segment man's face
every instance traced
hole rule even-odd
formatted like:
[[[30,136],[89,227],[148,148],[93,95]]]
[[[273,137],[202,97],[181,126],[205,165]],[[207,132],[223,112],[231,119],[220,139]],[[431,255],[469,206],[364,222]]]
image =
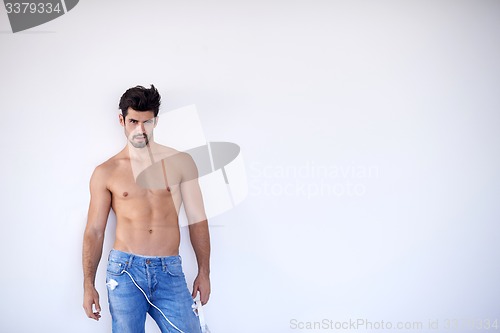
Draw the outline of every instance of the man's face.
[[[128,140],[136,148],[142,148],[146,147],[153,136],[153,130],[156,125],[156,119],[153,111],[137,111],[129,107],[127,115],[125,120],[121,114],[119,116],[121,125],[124,126],[124,130]]]

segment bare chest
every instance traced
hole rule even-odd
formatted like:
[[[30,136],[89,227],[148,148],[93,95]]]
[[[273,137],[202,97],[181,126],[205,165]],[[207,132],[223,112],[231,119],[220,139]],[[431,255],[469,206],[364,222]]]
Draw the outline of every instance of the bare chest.
[[[130,167],[122,167],[116,170],[108,181],[108,188],[112,194],[113,206],[125,204],[136,209],[148,207],[150,208],[170,206],[170,204],[180,202],[180,190],[178,178],[174,173],[165,171],[161,165],[153,165],[136,176]]]

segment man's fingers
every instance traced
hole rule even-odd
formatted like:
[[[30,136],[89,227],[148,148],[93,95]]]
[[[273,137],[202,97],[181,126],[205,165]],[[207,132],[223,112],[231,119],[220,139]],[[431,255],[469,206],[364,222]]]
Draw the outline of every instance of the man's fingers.
[[[203,305],[204,305],[208,302],[210,293],[210,287],[209,280],[198,277],[197,277],[193,283],[193,287],[192,298],[195,299],[198,292],[200,293],[200,300],[202,304]]]
[[[92,310],[92,308],[89,309],[91,310],[87,310],[86,308],[86,313],[88,318],[93,319],[97,319],[96,316],[96,315]]]
[[[101,312],[101,308],[99,303],[99,299],[98,296],[95,300],[95,307],[97,312],[99,313]]]
[[[192,298],[194,299],[195,298],[199,288],[197,283],[196,282],[193,286]]]
[[[202,305],[206,305],[204,304],[208,303],[209,297],[209,292],[204,292],[203,294],[202,292],[200,298]]]
[[[101,312],[101,308],[99,303],[99,299],[98,295],[94,295],[94,298],[89,298],[91,299],[86,300],[83,306],[85,311],[88,318],[92,319],[97,320],[101,317],[100,312]],[[95,312],[94,309],[94,305],[95,307]]]
[[[90,315],[88,315],[89,318],[98,321],[100,317],[101,317],[100,312],[91,312]]]
[[[99,297],[96,295],[93,302],[95,309],[95,311],[91,311],[92,313],[92,318],[96,320],[100,320],[98,319],[102,316],[100,314],[101,310],[99,302]]]

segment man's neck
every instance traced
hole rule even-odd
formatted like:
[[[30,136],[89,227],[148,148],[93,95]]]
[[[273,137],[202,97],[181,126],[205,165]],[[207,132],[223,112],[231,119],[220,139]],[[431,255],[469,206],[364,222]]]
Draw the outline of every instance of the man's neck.
[[[144,170],[152,165],[156,162],[155,156],[159,147],[155,142],[151,141],[143,148],[137,148],[132,145],[128,143],[124,150],[130,161],[133,173],[135,178]]]
[[[150,141],[145,147],[141,148],[137,148],[128,142],[125,150],[127,154],[130,159],[140,163],[154,163],[154,157],[155,153],[158,149],[158,145],[154,142]]]

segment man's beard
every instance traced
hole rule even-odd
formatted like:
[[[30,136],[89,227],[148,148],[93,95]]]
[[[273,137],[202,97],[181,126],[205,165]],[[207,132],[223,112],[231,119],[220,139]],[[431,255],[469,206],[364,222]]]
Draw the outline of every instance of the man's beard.
[[[146,147],[149,143],[149,140],[147,135],[145,134],[141,134],[137,135],[134,135],[131,140],[128,141],[136,148],[142,148]],[[137,137],[143,137],[144,139],[144,141],[140,142],[136,142],[133,140]]]

